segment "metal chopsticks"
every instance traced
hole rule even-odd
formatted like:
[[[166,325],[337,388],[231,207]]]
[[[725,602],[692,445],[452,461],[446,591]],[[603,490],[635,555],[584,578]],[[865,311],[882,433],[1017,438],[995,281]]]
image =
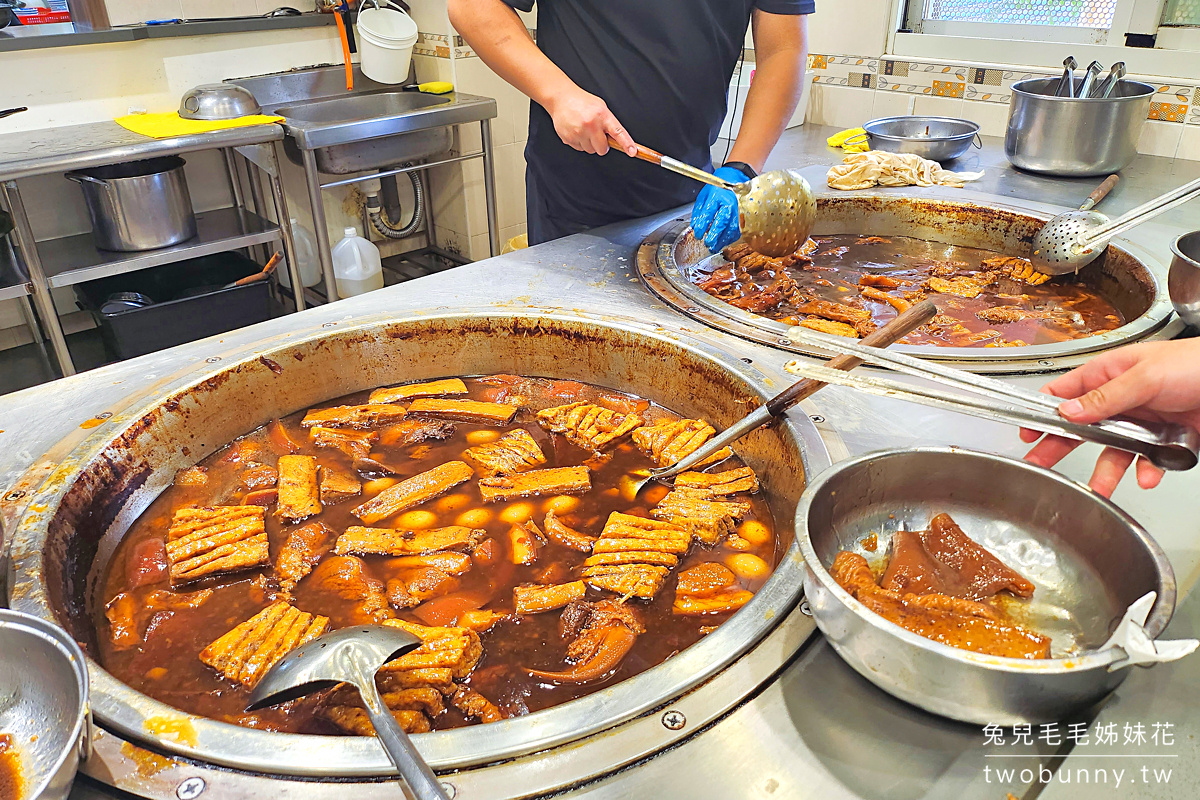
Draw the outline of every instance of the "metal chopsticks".
[[[823,365],[788,362],[788,372],[832,384],[845,386],[879,396],[890,397],[1029,428],[1074,439],[1089,441],[1141,455],[1165,470],[1185,470],[1196,466],[1200,449],[1200,434],[1184,425],[1116,418],[1089,425],[1083,425],[1065,420],[1056,412],[1061,398],[1020,388],[987,376],[967,372],[907,355],[861,345],[845,338],[797,327],[788,332],[790,338],[805,345],[856,356],[866,363],[887,367],[897,372],[931,381],[939,386],[960,390],[953,392],[876,377],[828,369]]]

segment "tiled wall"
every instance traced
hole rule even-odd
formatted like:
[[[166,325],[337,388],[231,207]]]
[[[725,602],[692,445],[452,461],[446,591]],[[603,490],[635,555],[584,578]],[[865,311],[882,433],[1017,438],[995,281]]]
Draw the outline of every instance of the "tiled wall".
[[[412,14],[422,34],[413,52],[419,80],[447,80],[453,82],[458,91],[490,97],[496,99],[498,116],[490,122],[494,153],[499,237],[501,245],[526,231],[524,149],[527,138],[529,99],[494,73],[465,43],[449,23],[444,2],[413,3]],[[433,211],[438,244],[475,259],[487,258],[489,254],[481,159],[433,169],[431,175]],[[478,125],[460,126],[455,144],[456,154],[477,152],[481,145]],[[521,14],[531,35],[536,36],[536,14]]]
[[[872,118],[909,114],[961,117],[977,122],[985,135],[1003,135],[1007,122],[1012,83],[1028,78],[1055,77],[1062,73],[1023,70],[993,64],[956,64],[908,59],[845,55],[813,54],[808,58],[814,81],[809,110],[810,121],[842,127],[855,127]],[[1140,153],[1200,160],[1200,86],[1193,83],[1129,76],[1155,86],[1158,92],[1152,101],[1139,144]]]

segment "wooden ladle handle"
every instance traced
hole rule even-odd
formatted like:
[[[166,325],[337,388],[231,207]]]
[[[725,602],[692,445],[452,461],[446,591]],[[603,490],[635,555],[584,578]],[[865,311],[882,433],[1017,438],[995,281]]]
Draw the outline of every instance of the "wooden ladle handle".
[[[637,151],[635,158],[652,163],[660,166],[663,158],[662,154],[648,147],[635,143]],[[624,153],[624,147],[619,143],[610,135],[607,136],[609,145],[619,151]]]
[[[939,312],[933,301],[927,299],[912,306],[885,325],[877,329],[862,340],[860,344],[873,347],[886,347],[894,343],[930,320]],[[805,377],[777,395],[766,403],[767,409],[773,416],[777,416],[796,403],[810,396],[827,384]],[[843,371],[848,371],[862,364],[862,360],[853,355],[841,354],[828,361],[826,366]]]
[[[1102,201],[1107,196],[1120,180],[1119,175],[1115,174],[1108,176],[1087,198],[1091,205],[1086,205],[1086,211],[1094,207]]]

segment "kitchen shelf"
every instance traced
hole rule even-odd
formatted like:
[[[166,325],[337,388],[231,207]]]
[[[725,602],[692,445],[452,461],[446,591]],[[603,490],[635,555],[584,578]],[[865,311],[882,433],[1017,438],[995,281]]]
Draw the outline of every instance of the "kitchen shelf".
[[[29,279],[21,273],[21,269],[15,255],[5,240],[0,239],[0,245],[9,251],[7,255],[0,253],[0,301],[22,297],[30,294],[29,285]]]
[[[153,250],[133,252],[115,252],[97,249],[91,232],[37,243],[37,247],[50,287],[62,287],[225,251],[281,240],[283,235],[277,225],[245,209],[234,207],[196,213],[198,235],[178,245]]]

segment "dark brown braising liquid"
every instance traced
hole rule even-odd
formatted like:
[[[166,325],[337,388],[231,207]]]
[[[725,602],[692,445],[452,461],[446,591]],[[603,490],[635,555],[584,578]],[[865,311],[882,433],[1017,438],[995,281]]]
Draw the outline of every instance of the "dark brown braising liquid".
[[[125,567],[139,541],[164,538],[175,510],[186,505],[239,505],[247,492],[240,484],[241,454],[253,453],[253,459],[274,464],[276,457],[264,428],[250,433],[203,460],[209,482],[203,487],[172,485],[132,525],[109,565],[96,622],[103,666],[132,688],[184,711],[252,727],[289,732],[335,734],[340,731],[314,716],[315,698],[251,714],[243,712],[250,691],[224,678],[197,658],[203,648],[268,604],[264,591],[253,584],[259,570],[179,588],[182,592],[211,586],[214,596],[198,608],[157,613],[149,622],[141,646],[123,651],[113,648],[103,606],[121,591],[132,591],[139,601],[152,591],[170,588],[166,580],[130,589]],[[564,660],[567,643],[559,637],[559,611],[510,618],[481,635],[485,655],[467,682],[510,715],[525,714],[586,695],[653,667],[702,638],[701,627],[722,623],[729,615],[686,617],[672,614],[676,572],[705,561],[722,560],[735,552],[724,547],[707,548],[695,544],[651,603],[633,600],[647,627],[611,678],[586,685],[552,685],[530,677],[522,667],[559,670],[569,666]],[[527,502],[540,529],[548,497],[484,505],[473,480],[418,508],[437,512],[437,526],[451,525],[465,511],[484,508],[492,519],[483,527],[505,554],[487,570],[476,566],[459,578],[456,594],[468,595],[473,607],[512,611],[512,588],[525,583],[559,583],[576,579],[585,554],[549,543],[530,567],[510,564],[506,548],[510,524],[498,518],[505,509]],[[452,439],[398,447],[375,445],[370,454],[405,478],[461,457],[472,431],[526,429],[542,446],[549,467],[581,464],[592,455],[538,426],[533,411],[522,409],[506,428],[458,422]],[[663,488],[648,487],[634,503],[623,498],[618,483],[628,473],[653,466],[629,441],[614,448],[612,460],[591,474],[592,487],[574,512],[560,516],[566,524],[595,537],[612,511],[648,516],[648,507],[662,496]],[[538,409],[584,399],[621,411],[647,409],[640,413],[649,420],[677,416],[631,396],[575,382],[537,381],[542,395],[530,397],[530,407]],[[317,589],[310,574],[296,587],[294,605],[301,610],[330,617],[333,628],[357,623],[356,604]],[[290,436],[322,464],[352,473],[351,459],[337,450],[313,447],[298,413],[281,420]],[[349,512],[374,494],[367,493],[328,506],[315,518],[337,533],[361,522]],[[266,517],[273,560],[293,526],[282,525],[269,508]],[[470,399],[498,401],[506,389],[467,378]],[[365,556],[368,571],[383,582],[396,575],[389,557]],[[469,724],[457,710],[450,708],[433,722],[437,730]],[[773,531],[769,541],[751,551],[774,566],[779,556]],[[771,528],[772,520],[765,501],[755,496],[752,517]],[[328,401],[324,406],[365,403],[367,392]],[[419,606],[394,615],[428,625]],[[740,581],[743,587],[755,592],[765,579]],[[588,601],[615,596],[589,588]],[[730,460],[718,466],[723,470],[739,465]],[[415,449],[428,447],[423,456],[412,458]]]
[[[20,800],[24,795],[19,756],[12,742],[12,735],[0,733],[0,800]]]
[[[1032,346],[1080,338],[1119,327],[1126,322],[1118,310],[1098,292],[1073,276],[1061,276],[1039,286],[1030,286],[1005,278],[988,286],[974,299],[929,291],[940,312],[960,322],[973,334],[989,330],[999,331],[1005,341],[1018,340]],[[833,302],[855,305],[871,312],[874,321],[882,326],[899,314],[890,304],[860,296],[859,278],[864,274],[877,274],[912,282],[904,290],[915,290],[930,277],[930,267],[937,262],[966,262],[957,274],[966,275],[983,270],[982,260],[1004,255],[993,251],[942,244],[908,237],[888,236],[885,242],[867,242],[857,233],[813,237],[819,246],[809,267],[787,269],[802,291]],[[1006,323],[984,321],[975,314],[998,305],[1036,312],[1067,312],[1071,320],[1066,325],[1043,319],[1027,319]],[[974,343],[961,333],[935,332],[926,326],[903,339],[902,343],[944,346],[986,346],[992,337]],[[794,324],[804,317],[786,302],[762,316]],[[700,283],[712,273],[694,270],[688,278]],[[763,288],[771,282],[771,275],[760,275],[754,282]],[[884,290],[901,297],[903,290]]]

